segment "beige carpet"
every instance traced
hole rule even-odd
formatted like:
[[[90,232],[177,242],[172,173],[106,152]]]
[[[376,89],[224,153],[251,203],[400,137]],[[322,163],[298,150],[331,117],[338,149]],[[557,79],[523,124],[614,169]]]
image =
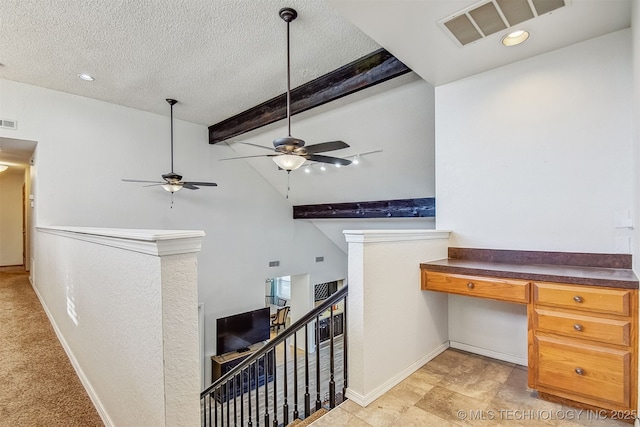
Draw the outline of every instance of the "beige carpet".
[[[0,427],[33,426],[62,426],[69,427],[78,426],[87,427],[104,425],[75,372],[30,284],[27,273],[18,268],[0,268]]]

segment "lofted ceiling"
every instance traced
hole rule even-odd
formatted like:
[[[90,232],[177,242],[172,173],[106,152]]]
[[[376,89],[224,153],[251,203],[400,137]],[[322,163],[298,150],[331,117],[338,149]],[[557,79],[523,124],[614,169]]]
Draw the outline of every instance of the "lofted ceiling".
[[[403,62],[425,80],[437,86],[599,36],[629,27],[632,0],[564,0],[565,6],[525,21],[520,24],[496,32],[475,42],[461,46],[438,22],[492,0],[419,0],[401,1],[361,0],[328,0],[341,14],[355,24],[365,33]],[[501,44],[502,37],[516,29],[528,30],[531,35],[526,42],[518,46],[506,47]],[[516,2],[540,3],[553,2],[558,0],[493,0],[494,4]]]
[[[0,78],[31,84],[168,116],[164,98],[177,98],[182,105],[175,112],[175,118],[208,126],[230,117],[286,91],[286,28],[277,11],[286,5],[295,8],[300,14],[291,26],[292,52],[292,87],[298,86],[382,47],[386,48],[424,79],[436,86],[630,26],[631,0],[566,0],[567,6],[523,23],[519,26],[532,32],[530,39],[521,46],[506,48],[498,41],[509,30],[504,30],[462,47],[437,22],[481,2],[474,0],[136,0],[67,0],[43,2],[39,0],[0,0]],[[88,73],[96,78],[93,82],[80,81],[78,73]],[[0,155],[0,161],[11,153],[6,148]]]

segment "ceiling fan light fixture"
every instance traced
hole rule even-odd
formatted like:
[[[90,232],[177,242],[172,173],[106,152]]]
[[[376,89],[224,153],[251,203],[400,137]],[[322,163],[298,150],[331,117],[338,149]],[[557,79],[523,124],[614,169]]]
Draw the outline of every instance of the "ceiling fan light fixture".
[[[0,164],[0,172],[3,172],[7,170],[8,168],[8,166],[3,164]]]
[[[273,161],[282,169],[289,171],[295,170],[302,166],[306,160],[306,158],[298,155],[288,154],[281,154],[273,157]]]
[[[505,36],[501,39],[502,44],[507,47],[515,46],[521,44],[529,38],[530,34],[529,32],[522,30],[518,30],[510,33]]]
[[[174,193],[182,189],[183,187],[182,185],[176,184],[172,184],[166,183],[168,184],[163,184],[162,187],[167,191]]]

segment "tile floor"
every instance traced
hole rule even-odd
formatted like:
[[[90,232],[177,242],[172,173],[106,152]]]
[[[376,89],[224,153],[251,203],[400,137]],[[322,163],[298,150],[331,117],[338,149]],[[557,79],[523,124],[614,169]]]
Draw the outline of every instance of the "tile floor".
[[[599,417],[595,414],[538,399],[534,391],[527,389],[527,368],[521,366],[449,348],[364,409],[348,400],[313,423],[312,427],[378,427],[391,426],[395,427],[464,426],[521,426],[530,427],[541,426],[548,427],[552,426],[573,427],[581,426],[598,427],[628,427],[633,424]]]

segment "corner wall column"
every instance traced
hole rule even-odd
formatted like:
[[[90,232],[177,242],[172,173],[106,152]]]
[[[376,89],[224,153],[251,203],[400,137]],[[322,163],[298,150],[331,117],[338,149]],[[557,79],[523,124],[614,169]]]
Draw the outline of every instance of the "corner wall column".
[[[448,240],[450,232],[434,230],[345,230],[344,234],[348,243],[348,342],[349,354],[348,361],[349,383],[346,397],[365,407],[448,347],[448,319],[447,296],[420,291],[420,263],[447,257]]]

